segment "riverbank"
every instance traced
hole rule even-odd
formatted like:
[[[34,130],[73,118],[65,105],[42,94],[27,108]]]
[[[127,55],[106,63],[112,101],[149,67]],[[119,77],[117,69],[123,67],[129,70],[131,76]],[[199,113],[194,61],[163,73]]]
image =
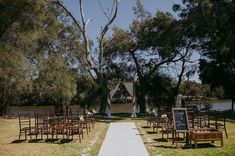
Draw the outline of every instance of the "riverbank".
[[[207,101],[191,101],[186,103],[189,105],[197,105],[197,107],[199,110],[204,109],[216,110],[218,111],[231,110],[232,106],[232,100],[228,99],[224,99],[224,100]],[[234,108],[235,110],[235,107]]]

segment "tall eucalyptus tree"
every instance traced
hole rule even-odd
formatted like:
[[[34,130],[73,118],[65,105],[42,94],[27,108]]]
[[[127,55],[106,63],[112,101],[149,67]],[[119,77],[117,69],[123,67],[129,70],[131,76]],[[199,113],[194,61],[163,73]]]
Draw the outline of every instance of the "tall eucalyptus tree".
[[[92,58],[91,53],[92,55],[92,51],[89,37],[87,33],[88,24],[93,20],[91,19],[86,20],[86,18],[84,12],[83,4],[83,0],[79,0],[79,6],[78,10],[80,11],[81,21],[78,20],[69,9],[69,8],[65,6],[63,2],[59,0],[55,1],[52,1],[60,5],[67,13],[72,19],[75,23],[76,25],[79,29],[82,35],[84,48],[84,52],[86,56],[86,60],[88,64],[89,68],[89,70],[94,72],[90,72],[95,81],[100,85],[101,89],[101,97],[100,95],[101,100],[100,113],[104,113],[106,109],[107,105],[107,94],[108,94],[106,81],[105,78],[105,74],[104,69],[105,65],[104,54],[104,38],[110,28],[111,25],[114,21],[117,15],[119,4],[119,0],[113,0],[113,4],[110,12],[106,11],[102,6],[100,2],[100,5],[102,10],[107,20],[107,22],[102,28],[101,26],[101,31],[99,36],[98,39],[98,54],[98,63],[96,63],[95,58]]]

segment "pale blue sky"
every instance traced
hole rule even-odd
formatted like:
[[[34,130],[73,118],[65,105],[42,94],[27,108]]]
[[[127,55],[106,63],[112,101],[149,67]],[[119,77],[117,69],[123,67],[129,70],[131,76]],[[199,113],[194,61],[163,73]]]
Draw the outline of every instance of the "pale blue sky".
[[[93,20],[89,25],[88,29],[88,33],[89,37],[95,41],[96,38],[100,32],[101,26],[105,25],[106,19],[98,3],[98,0],[83,0],[84,7],[84,11],[86,19],[92,18]],[[112,25],[127,29],[131,23],[134,18],[133,9],[136,3],[136,0],[120,0],[120,4],[117,17]],[[141,3],[144,5],[145,9],[153,14],[155,14],[157,10],[163,11],[167,11],[177,16],[172,10],[172,5],[175,3],[180,3],[181,0],[141,0]],[[79,1],[77,0],[64,0],[64,2],[75,16],[80,19],[79,10]],[[112,0],[101,0],[99,1],[103,4],[104,8],[107,8],[112,6]],[[110,35],[111,31],[109,31]]]
[[[96,39],[99,35],[102,25],[103,27],[106,23],[106,19],[98,3],[98,0],[83,0],[84,10],[84,12],[86,19],[92,18],[94,20],[90,22],[90,23],[88,27],[88,34],[89,38],[93,40],[95,44],[96,45],[97,45],[97,41]],[[112,26],[117,26],[126,29],[128,29],[134,18],[133,8],[136,4],[136,0],[120,0],[120,3],[117,17],[114,22]],[[143,7],[153,15],[155,14],[157,10],[170,12],[171,13],[176,17],[178,16],[177,15],[172,9],[173,4],[180,4],[182,0],[141,0],[141,3],[145,6]],[[73,14],[79,19],[80,19],[79,8],[79,0],[64,0],[65,5],[66,5]],[[111,8],[112,4],[112,0],[100,0],[100,1],[105,9],[107,8]],[[199,82],[198,74],[197,74],[191,79]],[[108,36],[112,33],[111,28],[108,32]]]

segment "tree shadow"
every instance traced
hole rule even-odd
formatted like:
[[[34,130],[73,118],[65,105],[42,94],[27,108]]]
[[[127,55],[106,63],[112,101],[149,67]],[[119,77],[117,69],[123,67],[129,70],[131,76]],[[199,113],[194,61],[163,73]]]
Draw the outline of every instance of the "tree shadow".
[[[216,148],[217,146],[211,143],[199,143],[198,145],[197,143],[197,148]],[[195,148],[194,144],[192,144],[192,147]]]

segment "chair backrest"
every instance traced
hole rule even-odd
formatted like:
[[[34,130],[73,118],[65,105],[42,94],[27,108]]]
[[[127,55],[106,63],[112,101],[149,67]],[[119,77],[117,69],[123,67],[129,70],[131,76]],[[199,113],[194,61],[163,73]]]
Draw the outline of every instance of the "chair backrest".
[[[31,114],[19,114],[18,118],[19,116],[19,124],[20,130],[25,127],[29,127],[30,129],[31,125]]]
[[[215,119],[216,125],[219,121],[221,123],[222,121],[225,126],[226,122],[226,112],[224,111],[216,111],[215,114]]]
[[[65,125],[66,124],[67,116],[56,116],[54,119],[54,124],[60,126]]]
[[[167,126],[167,122],[168,122],[166,118],[158,117],[155,119],[155,124],[162,126]]]
[[[49,118],[47,113],[35,113],[35,127],[37,128],[43,126],[43,127],[47,127],[49,124]]]

